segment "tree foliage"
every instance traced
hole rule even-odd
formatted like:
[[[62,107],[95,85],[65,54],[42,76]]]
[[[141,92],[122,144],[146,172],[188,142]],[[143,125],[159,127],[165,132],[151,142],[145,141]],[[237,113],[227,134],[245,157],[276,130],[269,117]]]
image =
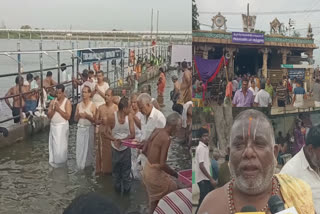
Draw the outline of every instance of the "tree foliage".
[[[200,25],[198,19],[198,15],[199,17],[197,6],[195,0],[192,0],[192,30],[198,30],[200,29]]]

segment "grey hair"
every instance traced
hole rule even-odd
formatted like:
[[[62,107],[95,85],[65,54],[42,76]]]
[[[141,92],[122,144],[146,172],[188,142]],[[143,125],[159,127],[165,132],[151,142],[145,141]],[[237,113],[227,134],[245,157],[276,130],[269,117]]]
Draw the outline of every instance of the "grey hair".
[[[180,115],[176,112],[175,112],[173,113],[172,113],[167,117],[166,122],[166,126],[174,126],[178,124],[178,122],[182,120]]]
[[[275,145],[275,136],[273,127],[270,121],[266,116],[265,114],[257,110],[252,109],[248,109],[248,110],[243,111],[238,115],[237,116],[234,121],[233,125],[231,129],[231,132],[233,129],[235,124],[238,122],[246,120],[250,117],[253,119],[260,120],[260,122],[267,122],[268,126],[270,127],[271,143],[273,145]],[[230,144],[231,142],[231,137],[230,139]]]
[[[146,93],[143,93],[139,95],[137,99],[137,101],[142,103],[143,104],[150,104],[152,103],[152,99],[150,95]]]

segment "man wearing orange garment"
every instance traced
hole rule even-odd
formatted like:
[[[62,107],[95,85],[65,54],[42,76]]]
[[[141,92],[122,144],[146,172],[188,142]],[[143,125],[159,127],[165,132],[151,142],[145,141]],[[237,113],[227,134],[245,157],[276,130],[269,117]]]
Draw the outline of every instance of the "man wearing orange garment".
[[[113,102],[112,89],[109,88],[105,93],[105,104],[101,105],[98,109],[96,115],[96,125],[99,125],[99,130],[96,141],[96,174],[111,174],[112,170],[111,147],[111,143],[105,133],[108,123],[108,121],[113,114],[118,110],[118,106]]]
[[[200,206],[198,214],[227,214],[239,212],[245,206],[250,205],[255,207],[259,211],[271,214],[268,205],[268,201],[272,195],[276,195],[280,197],[285,204],[285,208],[294,207],[299,214],[313,214],[315,213],[310,186],[303,181],[285,174],[274,174],[277,163],[276,158],[278,154],[279,148],[275,143],[274,133],[273,128],[270,122],[262,112],[251,109],[242,112],[237,116],[231,129],[230,140],[230,161],[229,163],[232,180],[220,188],[216,189],[208,194]]]
[[[163,106],[163,97],[166,84],[166,78],[165,73],[163,69],[164,68],[161,68],[159,69],[160,73],[160,77],[159,77],[157,85],[158,85],[158,90],[157,88],[158,94],[158,101],[161,107],[162,104]]]

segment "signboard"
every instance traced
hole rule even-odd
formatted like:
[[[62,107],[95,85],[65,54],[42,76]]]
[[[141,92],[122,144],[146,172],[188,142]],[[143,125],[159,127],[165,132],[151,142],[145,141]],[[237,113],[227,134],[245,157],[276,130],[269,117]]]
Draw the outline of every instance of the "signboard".
[[[119,48],[91,48],[93,49],[89,49],[79,50],[77,52],[77,56],[81,59],[82,63],[89,63],[107,60],[120,58],[121,56],[122,50]]]
[[[232,32],[232,42],[235,43],[239,43],[256,44],[264,44],[264,34],[253,33],[239,32]]]
[[[296,78],[302,80],[306,79],[305,78],[305,69],[300,68],[298,69],[292,68],[294,69],[288,69],[288,75],[290,79],[292,79]]]
[[[281,64],[281,68],[303,68],[304,69],[313,68],[313,65],[309,65],[297,64]]]

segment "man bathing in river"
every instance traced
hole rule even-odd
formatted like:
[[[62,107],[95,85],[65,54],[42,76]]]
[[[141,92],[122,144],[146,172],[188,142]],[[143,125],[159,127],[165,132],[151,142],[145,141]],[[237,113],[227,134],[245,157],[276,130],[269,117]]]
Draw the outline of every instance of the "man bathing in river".
[[[114,104],[112,100],[113,96],[111,87],[106,91],[105,96],[105,104],[100,106],[97,111],[96,118],[96,125],[99,125],[99,132],[97,136],[96,145],[97,143],[96,156],[96,174],[102,173],[105,174],[109,174],[112,172],[111,151],[111,144],[110,140],[106,137],[105,130],[108,122],[108,118],[115,113],[118,109],[117,105]]]
[[[153,132],[143,150],[147,157],[147,161],[143,170],[143,180],[147,190],[149,198],[150,208],[150,214],[152,214],[158,203],[160,199],[169,193],[174,191],[177,189],[177,185],[171,176],[178,177],[177,171],[175,171],[166,164],[167,156],[171,141],[170,137],[175,135],[175,133],[181,126],[181,118],[179,114],[175,112],[171,114],[167,117],[166,124],[164,128],[157,129]]]
[[[69,121],[71,114],[72,108],[71,103],[65,96],[64,89],[65,89],[64,85],[57,85],[56,90],[56,94],[57,98],[51,101],[48,112],[48,117],[51,121],[50,125],[49,140],[49,161],[50,165],[54,167],[58,167],[61,165],[66,163],[67,159],[68,149],[69,127]]]

